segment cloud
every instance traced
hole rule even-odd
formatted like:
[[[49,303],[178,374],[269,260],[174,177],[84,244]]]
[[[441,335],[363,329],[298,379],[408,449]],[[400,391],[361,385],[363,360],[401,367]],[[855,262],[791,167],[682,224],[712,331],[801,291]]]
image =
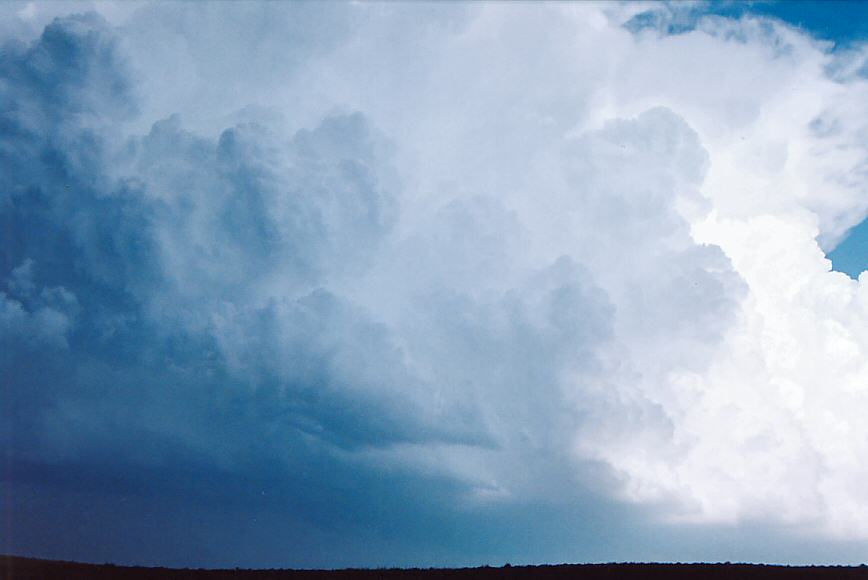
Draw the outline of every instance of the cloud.
[[[75,512],[70,497],[87,496],[102,507],[129,499],[136,509],[174,523],[179,505],[224,522],[223,507],[271,522],[235,547],[250,563],[272,562],[284,547],[254,548],[256,541],[284,532],[313,544],[287,557],[318,566],[340,561],[303,553],[362,537],[382,547],[374,556],[360,549],[348,564],[403,561],[422,546],[436,546],[435,563],[466,562],[519,549],[519,558],[574,558],[593,501],[606,507],[597,517],[619,531],[640,527],[651,558],[678,559],[680,525],[742,525],[758,517],[788,546],[790,530],[810,522],[818,537],[863,540],[860,410],[866,377],[865,284],[830,270],[824,253],[865,215],[864,79],[858,75],[859,47],[843,55],[776,21],[697,16],[685,30],[636,27],[635,6],[425,6],[431,17],[420,24],[415,6],[385,5],[244,5],[161,5],[57,18],[37,38],[9,40],[0,57],[0,256],[0,313],[4,478],[18,498],[39,493],[65,505],[56,522]],[[520,540],[542,511],[558,521],[557,555]],[[42,540],[35,531],[20,549],[87,559],[100,553],[79,544]],[[208,536],[198,527],[185,563],[232,562],[200,551]],[[611,536],[587,557],[629,558]],[[140,557],[163,563],[150,531]],[[118,554],[135,561],[137,550],[111,540]],[[696,557],[727,559],[708,545]],[[491,536],[509,520],[518,528]]]

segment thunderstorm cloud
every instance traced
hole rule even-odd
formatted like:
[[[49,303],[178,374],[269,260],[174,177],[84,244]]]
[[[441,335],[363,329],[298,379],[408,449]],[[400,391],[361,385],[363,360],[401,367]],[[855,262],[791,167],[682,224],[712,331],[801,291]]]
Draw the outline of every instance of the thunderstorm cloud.
[[[711,15],[664,4],[303,3],[9,4],[0,7],[0,423],[3,551],[49,557],[183,565],[313,566],[621,560],[858,561],[868,544],[868,278],[837,273],[826,256],[868,212],[868,49],[856,42],[842,50],[771,17]]]

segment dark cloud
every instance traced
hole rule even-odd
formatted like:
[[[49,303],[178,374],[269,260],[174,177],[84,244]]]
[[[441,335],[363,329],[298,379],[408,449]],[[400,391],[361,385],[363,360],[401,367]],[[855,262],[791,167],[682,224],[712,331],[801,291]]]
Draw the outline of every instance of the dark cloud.
[[[146,136],[125,141],[111,125],[135,108],[117,41],[108,26],[95,15],[57,19],[31,48],[9,46],[3,57],[3,198],[2,341],[4,480],[47,487],[60,494],[119,494],[193,501],[211,497],[216,504],[261,504],[260,497],[246,497],[252,486],[265,485],[284,507],[295,506],[294,517],[322,526],[335,517],[348,523],[374,515],[384,521],[398,512],[368,514],[394,478],[340,458],[336,451],[427,441],[490,446],[485,433],[472,425],[471,408],[441,422],[403,393],[426,389],[427,383],[410,369],[386,327],[326,285],[365,272],[396,218],[396,201],[382,181],[384,148],[361,114],[326,118],[320,125],[286,139],[252,123],[229,128],[213,140],[184,131],[177,116],[157,123]]]
[[[38,461],[55,455],[86,461],[114,449],[133,463],[152,446],[192,444],[185,439],[214,435],[197,433],[233,396],[244,409],[233,409],[248,446],[270,432],[307,428],[317,438],[389,440],[408,436],[410,418],[367,411],[391,404],[360,394],[342,395],[327,356],[373,357],[401,372],[384,331],[319,284],[343,271],[359,272],[394,219],[394,202],[368,167],[377,163],[368,142],[371,135],[361,114],[332,119],[283,143],[260,127],[246,125],[227,129],[215,142],[182,131],[177,117],[157,123],[146,137],[125,143],[111,130],[116,111],[135,109],[116,40],[106,24],[92,15],[57,19],[31,48],[10,46],[4,55],[3,164],[3,338],[4,412],[11,428],[8,454]],[[257,284],[275,272],[298,297],[252,306]],[[239,388],[264,390],[249,400],[238,395]],[[28,445],[13,443],[29,432]],[[274,317],[283,319],[286,329],[276,327]]]

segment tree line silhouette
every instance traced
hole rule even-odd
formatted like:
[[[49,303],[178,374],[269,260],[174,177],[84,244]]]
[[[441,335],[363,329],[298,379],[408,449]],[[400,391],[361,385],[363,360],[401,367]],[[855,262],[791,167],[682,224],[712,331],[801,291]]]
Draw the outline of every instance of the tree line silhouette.
[[[694,580],[700,578],[727,580],[744,579],[868,579],[868,566],[788,566],[726,563],[718,564],[660,564],[638,563],[582,564],[528,566],[479,567],[450,569],[446,568],[305,570],[269,569],[181,569],[154,567],[120,566],[109,564],[87,564],[10,556],[0,556],[0,579],[5,580],[274,580],[468,580],[474,579],[509,580],[554,580],[675,579]]]

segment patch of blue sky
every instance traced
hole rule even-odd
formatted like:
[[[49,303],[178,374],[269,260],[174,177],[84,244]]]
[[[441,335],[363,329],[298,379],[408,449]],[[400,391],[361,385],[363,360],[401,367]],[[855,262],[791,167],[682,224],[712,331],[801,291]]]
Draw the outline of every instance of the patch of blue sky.
[[[868,39],[868,2],[857,0],[765,0],[737,2],[728,1],[691,4],[669,3],[641,13],[632,18],[625,26],[634,31],[655,27],[665,34],[679,34],[692,30],[702,16],[713,15],[735,18],[751,15],[773,17],[808,32],[817,38],[834,42],[836,48],[843,48],[855,42],[860,42]]]
[[[864,220],[850,231],[847,237],[832,251],[827,256],[832,262],[833,269],[847,274],[853,278],[857,278],[862,271],[868,270],[868,220]]]

